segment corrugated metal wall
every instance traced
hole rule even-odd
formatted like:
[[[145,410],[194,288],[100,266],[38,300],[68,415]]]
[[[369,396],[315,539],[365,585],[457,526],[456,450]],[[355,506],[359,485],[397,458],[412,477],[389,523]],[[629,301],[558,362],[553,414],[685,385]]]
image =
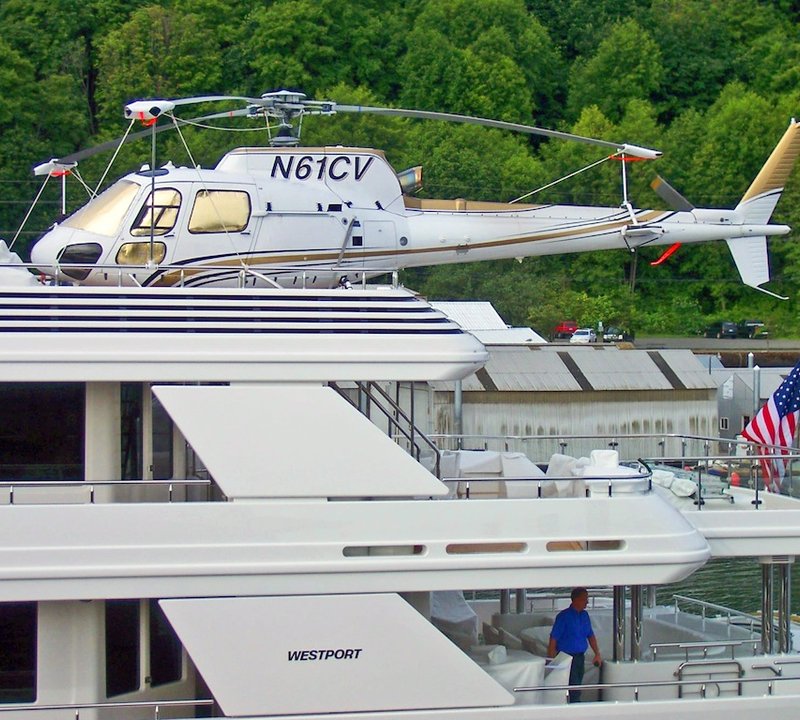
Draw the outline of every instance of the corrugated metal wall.
[[[463,435],[497,436],[560,435],[604,435],[676,433],[709,436],[718,436],[717,398],[715,390],[646,390],[603,392],[464,392],[463,397]],[[438,391],[434,398],[434,433],[452,435],[454,426],[453,393]],[[559,451],[558,441],[545,443],[513,442],[508,449],[524,451],[537,461],[545,461],[552,452]],[[619,446],[620,454],[623,459],[652,456],[658,451],[651,440],[628,440]],[[583,455],[598,447],[597,441],[570,441],[572,447],[560,448],[572,455]],[[488,445],[493,449],[501,449],[501,442]],[[469,440],[470,446],[482,446],[479,442]]]

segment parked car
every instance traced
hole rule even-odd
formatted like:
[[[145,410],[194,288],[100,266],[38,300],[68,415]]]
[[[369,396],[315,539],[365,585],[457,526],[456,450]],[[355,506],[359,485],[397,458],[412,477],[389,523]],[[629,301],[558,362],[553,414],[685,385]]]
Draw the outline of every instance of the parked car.
[[[596,342],[597,338],[595,330],[591,328],[579,328],[574,332],[570,338],[570,343],[592,343]]]
[[[603,342],[609,343],[626,342],[634,342],[634,333],[626,331],[619,327],[615,326],[609,326],[605,331],[603,335]]]
[[[706,338],[738,338],[738,327],[736,323],[731,321],[719,321],[714,323],[713,323],[707,327],[704,334]]]
[[[569,339],[578,328],[577,322],[570,320],[563,320],[556,325],[551,336],[553,340],[565,339]]]
[[[763,321],[755,320],[742,320],[737,327],[737,333],[738,337],[751,339],[760,338],[762,339],[768,337],[768,332]]]

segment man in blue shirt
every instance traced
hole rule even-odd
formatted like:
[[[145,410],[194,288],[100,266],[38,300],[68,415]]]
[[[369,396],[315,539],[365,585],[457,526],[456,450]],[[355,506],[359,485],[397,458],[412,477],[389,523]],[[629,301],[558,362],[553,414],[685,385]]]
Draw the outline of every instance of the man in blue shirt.
[[[583,681],[585,653],[589,645],[594,653],[593,663],[599,667],[602,660],[586,607],[588,603],[588,591],[584,587],[572,589],[570,606],[558,613],[551,631],[548,647],[548,657],[553,658],[559,652],[564,652],[572,656],[572,661],[569,679],[569,685],[580,685]],[[579,690],[569,690],[569,702],[579,702],[581,694]]]

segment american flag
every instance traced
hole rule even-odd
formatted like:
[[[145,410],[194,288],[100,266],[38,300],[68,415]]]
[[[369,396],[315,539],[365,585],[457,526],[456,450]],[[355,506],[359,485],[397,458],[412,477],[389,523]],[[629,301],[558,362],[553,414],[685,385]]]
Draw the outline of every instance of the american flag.
[[[758,412],[741,433],[746,439],[765,445],[775,445],[787,448],[792,446],[795,432],[800,414],[800,361],[790,373],[764,406]],[[780,491],[780,485],[786,470],[786,464],[782,456],[789,454],[789,449],[763,448],[763,454],[775,454],[776,458],[760,461],[764,472],[765,485],[775,492]]]

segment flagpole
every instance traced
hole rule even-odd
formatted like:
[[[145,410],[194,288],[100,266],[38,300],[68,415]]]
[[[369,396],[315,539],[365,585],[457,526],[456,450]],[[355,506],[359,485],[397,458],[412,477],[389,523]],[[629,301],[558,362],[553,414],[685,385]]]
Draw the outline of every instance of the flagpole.
[[[761,406],[760,390],[761,382],[760,374],[761,370],[759,366],[755,365],[753,368],[753,413],[752,417],[755,417]]]

